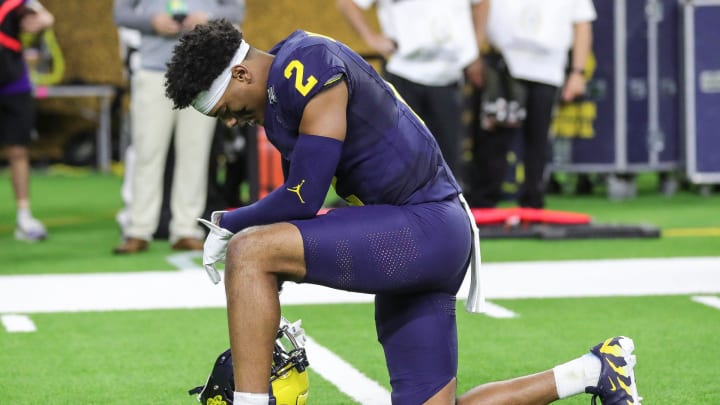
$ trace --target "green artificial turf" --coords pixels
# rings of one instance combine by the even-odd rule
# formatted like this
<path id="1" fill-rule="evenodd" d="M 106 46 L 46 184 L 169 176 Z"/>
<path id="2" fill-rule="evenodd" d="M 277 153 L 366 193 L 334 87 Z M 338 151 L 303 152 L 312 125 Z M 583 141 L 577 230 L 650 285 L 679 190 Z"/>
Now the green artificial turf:
<path id="1" fill-rule="evenodd" d="M 460 341 L 459 390 L 464 391 L 480 383 L 536 372 L 578 356 L 605 337 L 621 334 L 632 335 L 636 343 L 638 385 L 645 404 L 720 404 L 716 381 L 720 358 L 720 311 L 694 303 L 686 296 L 500 300 L 494 302 L 519 313 L 516 319 L 495 319 L 466 313 L 458 306 L 458 318 Z M 227 347 L 225 312 L 221 309 L 190 310 L 136 311 L 31 315 L 39 331 L 32 333 L 0 333 L 0 394 L 6 404 L 128 404 L 133 403 L 190 404 L 195 401 L 186 394 L 187 389 L 203 383 L 216 356 Z M 308 335 L 320 344 L 334 351 L 359 370 L 387 387 L 387 373 L 384 368 L 382 352 L 375 340 L 371 304 L 315 305 L 286 307 L 283 312 L 292 320 L 301 317 Z M 353 404 L 352 400 L 311 370 L 311 404 Z M 581 395 L 563 403 L 587 404 L 590 397 Z"/>
<path id="2" fill-rule="evenodd" d="M 480 383 L 540 371 L 584 353 L 601 339 L 619 334 L 631 335 L 636 341 L 638 384 L 645 404 L 720 404 L 720 391 L 716 381 L 720 364 L 720 311 L 691 301 L 689 295 L 672 296 L 497 300 L 493 302 L 520 314 L 516 319 L 497 319 L 465 313 L 461 302 L 457 307 L 460 342 L 459 389 L 464 391 Z M 203 383 L 217 355 L 228 346 L 224 309 L 168 310 L 29 314 L 38 331 L 31 333 L 9 333 L 0 327 L 0 403 L 19 404 L 187 404 L 196 403 L 186 390 Z M 173 253 L 166 241 L 154 241 L 148 253 L 130 256 L 114 256 L 110 249 L 121 240 L 114 216 L 121 206 L 119 176 L 88 173 L 51 170 L 32 174 L 33 212 L 47 224 L 50 235 L 47 241 L 31 244 L 15 241 L 12 234 L 15 216 L 7 172 L 0 172 L 0 200 L 6 201 L 0 213 L 0 275 L 123 272 L 175 269 L 165 258 Z M 647 257 L 720 256 L 720 237 L 712 233 L 720 227 L 720 197 L 683 190 L 670 198 L 656 193 L 650 183 L 641 183 L 637 199 L 612 203 L 598 190 L 594 196 L 549 196 L 547 208 L 588 213 L 599 223 L 653 224 L 665 232 L 681 229 L 703 229 L 688 236 L 664 236 L 658 239 L 577 240 L 482 240 L 484 262 Z M 301 318 L 308 335 L 384 386 L 389 388 L 382 350 L 376 342 L 372 304 L 287 306 L 282 311 L 290 320 Z M 310 404 L 353 404 L 352 400 L 311 369 Z M 583 395 L 562 403 L 587 404 L 590 397 Z M 618 280 L 591 280 L 587 282 L 622 282 Z"/>

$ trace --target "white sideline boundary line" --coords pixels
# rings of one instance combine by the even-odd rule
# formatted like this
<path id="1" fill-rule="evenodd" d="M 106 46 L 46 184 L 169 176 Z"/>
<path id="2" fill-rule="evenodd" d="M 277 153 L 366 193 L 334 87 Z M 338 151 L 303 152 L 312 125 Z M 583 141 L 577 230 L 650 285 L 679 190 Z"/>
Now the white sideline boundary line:
<path id="1" fill-rule="evenodd" d="M 318 344 L 313 339 L 306 337 L 305 347 L 308 359 L 312 359 L 310 367 L 327 381 L 333 384 L 343 392 L 362 405 L 391 405 L 391 399 L 389 391 L 375 381 L 369 378 L 331 351 L 324 347 Z"/>
<path id="2" fill-rule="evenodd" d="M 714 296 L 693 296 L 692 299 L 694 301 L 720 310 L 720 297 Z"/>
<path id="3" fill-rule="evenodd" d="M 638 259 L 582 261 L 501 263 L 483 264 L 483 288 L 488 299 L 542 298 L 663 295 L 696 295 L 720 293 L 720 257 L 694 258 Z M 225 308 L 225 296 L 223 284 L 213 285 L 200 267 L 186 268 L 182 271 L 156 271 L 129 273 L 26 275 L 0 276 L 0 313 L 20 313 L 24 314 L 62 312 L 198 308 Z M 373 301 L 373 295 L 347 292 L 308 284 L 285 283 L 280 299 L 283 305 L 350 303 L 365 303 Z M 459 299 L 466 299 L 470 282 L 468 276 L 457 295 Z"/>

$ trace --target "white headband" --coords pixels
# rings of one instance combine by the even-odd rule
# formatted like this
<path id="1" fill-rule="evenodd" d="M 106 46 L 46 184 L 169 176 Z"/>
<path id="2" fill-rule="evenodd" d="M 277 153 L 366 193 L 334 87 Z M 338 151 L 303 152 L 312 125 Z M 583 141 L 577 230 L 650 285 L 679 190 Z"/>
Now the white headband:
<path id="1" fill-rule="evenodd" d="M 250 49 L 249 44 L 241 39 L 241 44 L 228 65 L 218 76 L 213 82 L 208 90 L 200 92 L 196 97 L 191 104 L 198 111 L 206 115 L 210 112 L 220 99 L 229 85 L 232 75 L 231 71 L 234 66 L 242 62 L 245 58 Z"/>

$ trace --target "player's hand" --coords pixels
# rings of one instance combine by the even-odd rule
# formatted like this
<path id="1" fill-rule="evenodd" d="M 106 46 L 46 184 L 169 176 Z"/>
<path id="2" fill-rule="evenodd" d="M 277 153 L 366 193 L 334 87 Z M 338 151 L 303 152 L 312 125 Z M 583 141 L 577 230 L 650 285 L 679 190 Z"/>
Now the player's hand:
<path id="1" fill-rule="evenodd" d="M 366 39 L 366 41 L 370 47 L 387 59 L 397 50 L 397 44 L 391 39 L 383 35 L 375 34 Z"/>
<path id="2" fill-rule="evenodd" d="M 54 24 L 54 19 L 53 15 L 48 12 L 44 10 L 40 10 L 36 12 L 34 11 L 27 14 L 21 19 L 20 24 L 21 31 L 31 33 L 38 33 L 43 30 L 50 27 Z"/>
<path id="3" fill-rule="evenodd" d="M 482 88 L 484 83 L 484 66 L 482 57 L 479 57 L 469 65 L 465 69 L 465 75 L 468 81 L 476 88 Z"/>
<path id="4" fill-rule="evenodd" d="M 211 215 L 210 221 L 200 218 L 196 219 L 201 223 L 207 227 L 210 231 L 205 241 L 203 251 L 203 265 L 212 282 L 216 284 L 220 282 L 221 278 L 216 268 L 216 263 L 225 263 L 227 246 L 229 239 L 234 235 L 230 231 L 219 226 L 220 219 L 226 211 L 214 211 Z"/>
<path id="5" fill-rule="evenodd" d="M 585 94 L 586 90 L 586 81 L 585 76 L 581 74 L 576 72 L 572 72 L 569 76 L 563 88 L 562 93 L 562 100 L 565 102 L 571 102 L 581 95 Z"/>
<path id="6" fill-rule="evenodd" d="M 176 21 L 170 15 L 166 13 L 158 13 L 153 16 L 151 20 L 151 24 L 156 33 L 162 36 L 174 36 L 178 34 L 181 29 L 181 25 Z"/>

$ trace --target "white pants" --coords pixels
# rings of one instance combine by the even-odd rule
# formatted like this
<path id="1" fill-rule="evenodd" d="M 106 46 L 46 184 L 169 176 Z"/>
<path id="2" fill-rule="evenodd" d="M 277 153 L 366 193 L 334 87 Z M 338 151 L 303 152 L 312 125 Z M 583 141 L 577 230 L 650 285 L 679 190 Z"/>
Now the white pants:
<path id="1" fill-rule="evenodd" d="M 170 142 L 174 131 L 175 160 L 170 200 L 171 216 L 169 227 L 170 242 L 174 242 L 183 237 L 204 238 L 204 231 L 195 220 L 203 214 L 206 205 L 209 154 L 216 123 L 216 119 L 205 116 L 193 109 L 173 110 L 172 101 L 165 96 L 164 72 L 138 70 L 132 76 L 131 113 L 132 143 L 135 155 L 131 181 L 131 198 L 129 204 L 130 220 L 124 236 L 150 240 L 158 225 L 162 200 L 164 170 Z"/>

